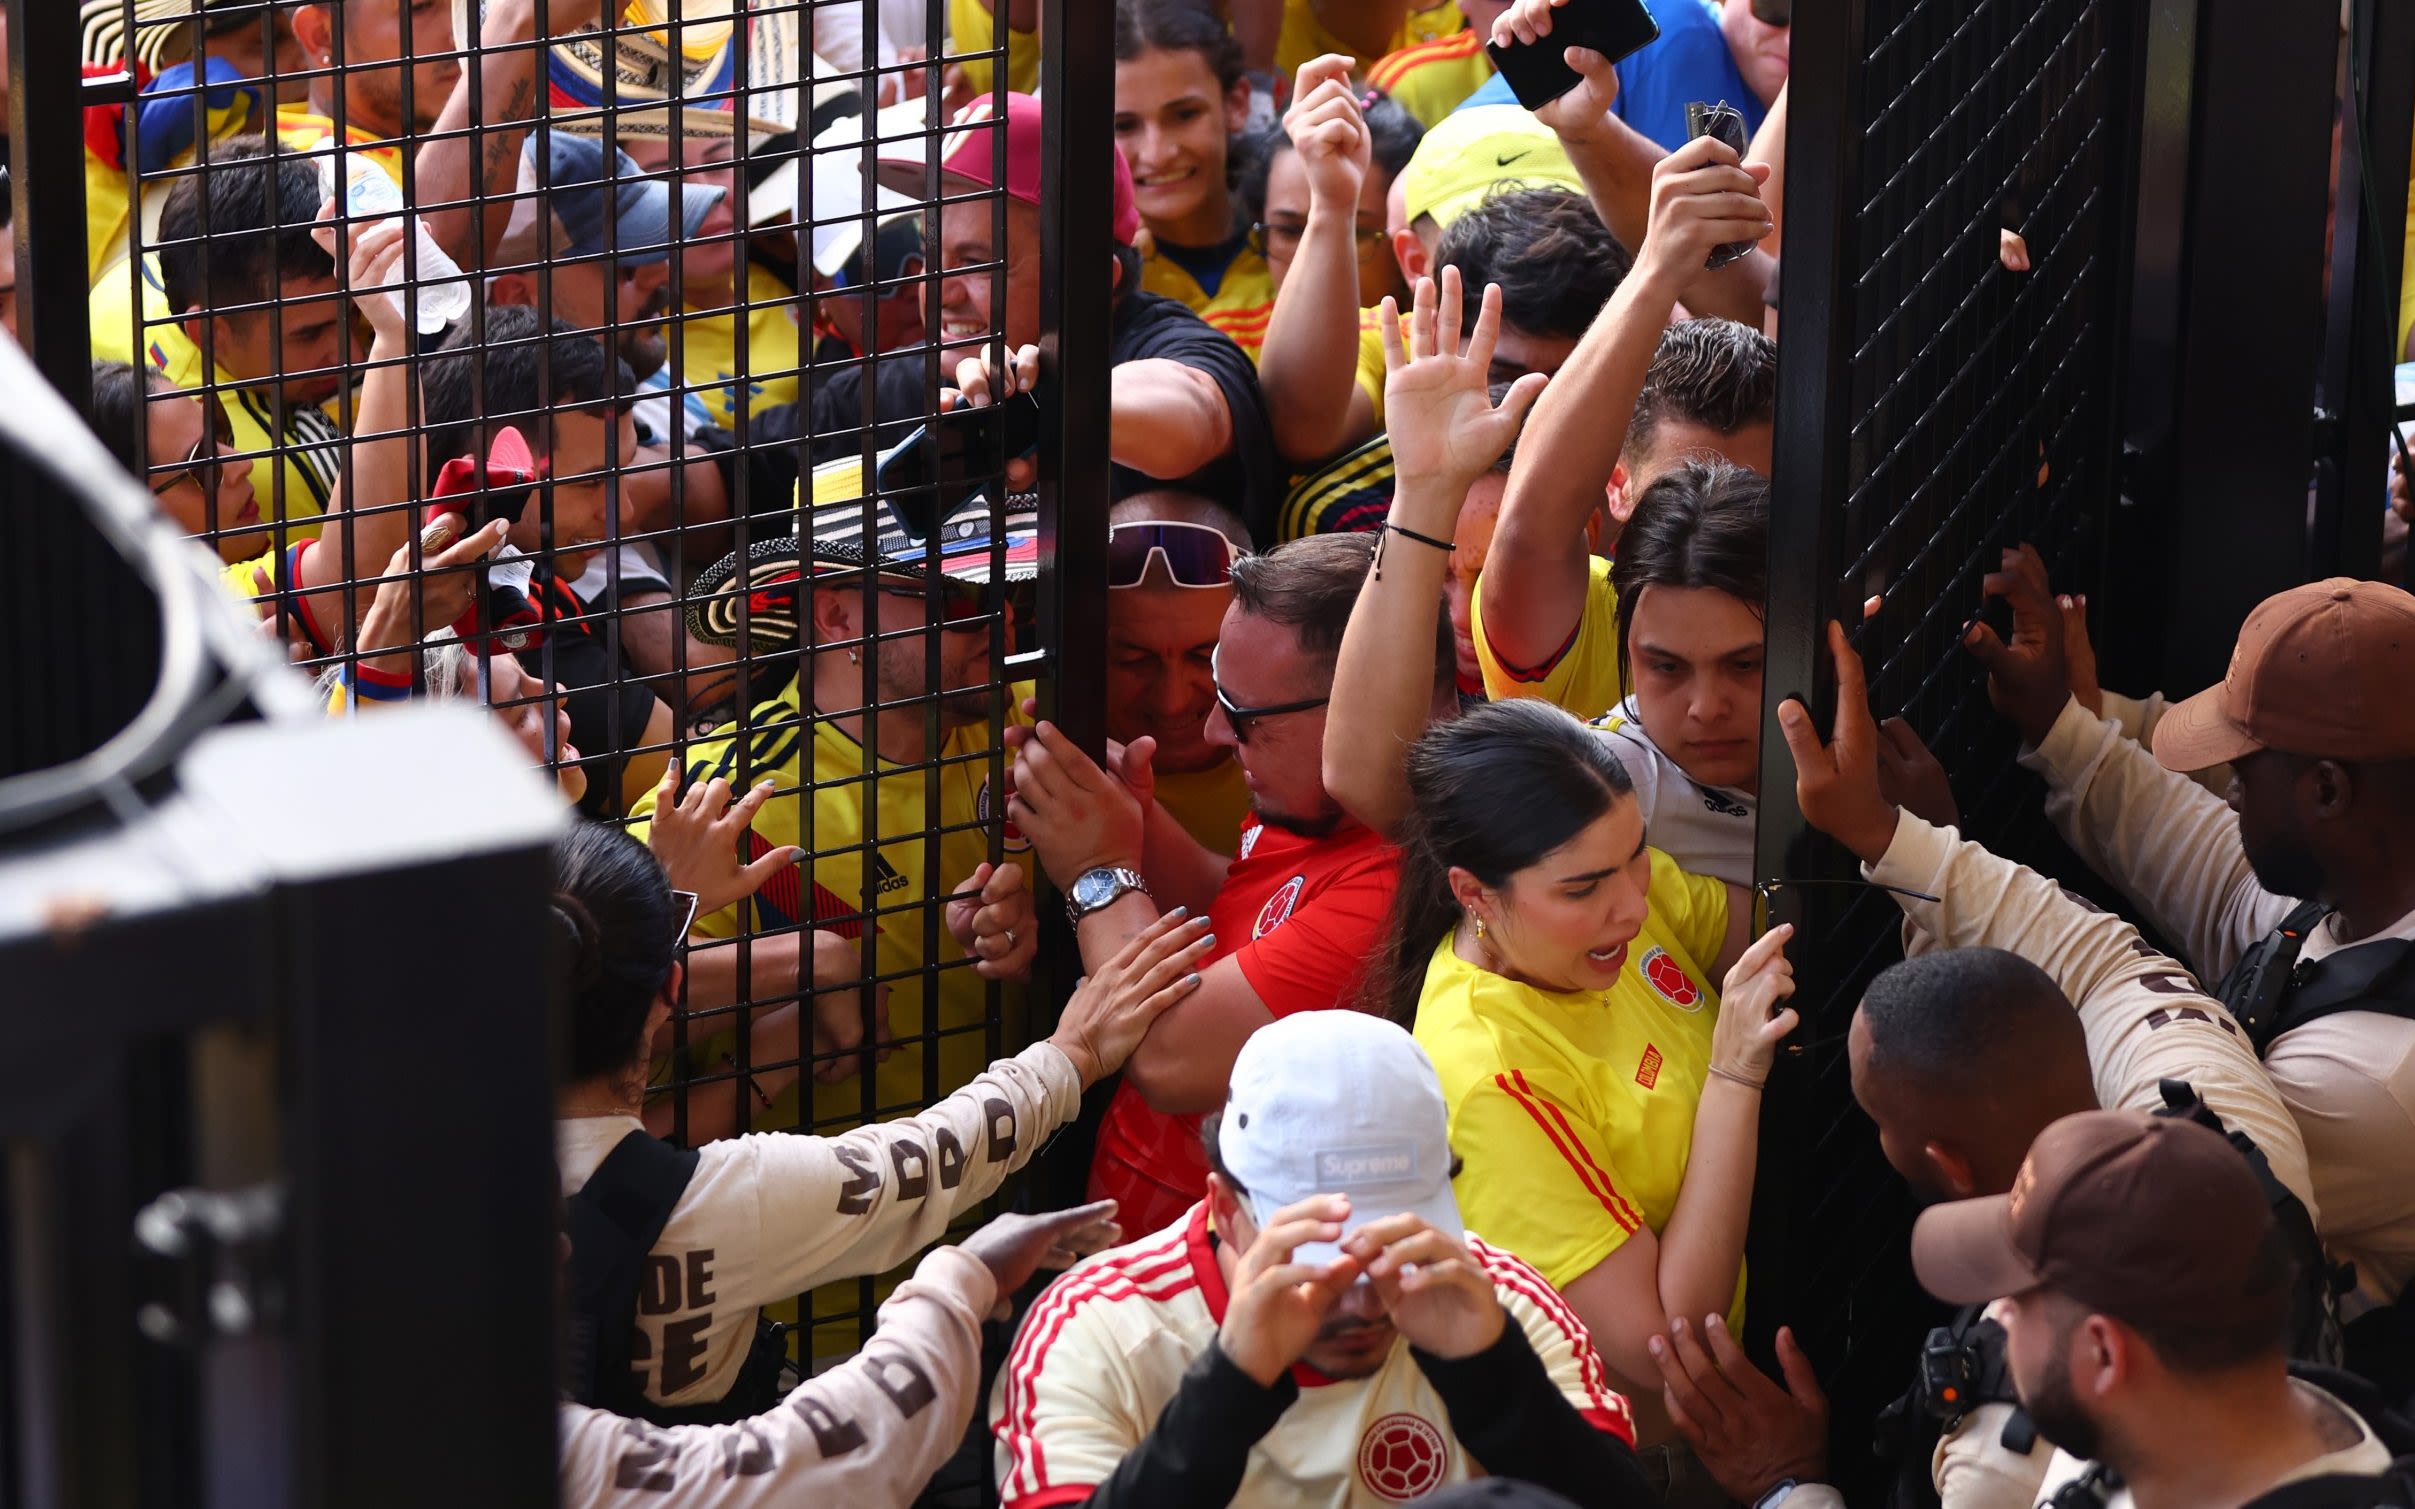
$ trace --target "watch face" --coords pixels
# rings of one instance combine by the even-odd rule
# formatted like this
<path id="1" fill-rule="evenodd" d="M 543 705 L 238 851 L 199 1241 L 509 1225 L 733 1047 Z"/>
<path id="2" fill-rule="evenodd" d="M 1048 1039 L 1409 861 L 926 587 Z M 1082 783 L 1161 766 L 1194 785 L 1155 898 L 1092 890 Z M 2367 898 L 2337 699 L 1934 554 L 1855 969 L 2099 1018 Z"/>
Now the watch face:
<path id="1" fill-rule="evenodd" d="M 1073 899 L 1078 906 L 1087 909 L 1103 905 L 1112 898 L 1119 884 L 1118 878 L 1109 870 L 1091 870 L 1077 878 L 1073 891 Z"/>

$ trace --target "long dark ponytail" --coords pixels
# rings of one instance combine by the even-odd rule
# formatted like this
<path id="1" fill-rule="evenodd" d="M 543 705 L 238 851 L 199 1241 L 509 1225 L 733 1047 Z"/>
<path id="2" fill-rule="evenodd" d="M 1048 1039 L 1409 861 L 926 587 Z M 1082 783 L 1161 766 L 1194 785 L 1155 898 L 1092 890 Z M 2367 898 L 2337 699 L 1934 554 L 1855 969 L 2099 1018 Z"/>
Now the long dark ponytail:
<path id="1" fill-rule="evenodd" d="M 619 828 L 581 821 L 555 844 L 556 877 L 549 918 L 565 989 L 565 1043 L 560 1062 L 563 1085 L 580 1084 L 629 1067 L 639 1055 L 646 1018 L 670 975 L 677 944 L 669 884 L 661 864 L 645 844 Z"/>
<path id="2" fill-rule="evenodd" d="M 1407 770 L 1411 810 L 1403 831 L 1399 882 L 1382 950 L 1369 964 L 1359 1005 L 1412 1028 L 1428 962 L 1438 942 L 1458 924 L 1459 909 L 1447 879 L 1451 868 L 1465 869 L 1493 888 L 1563 845 L 1633 791 L 1632 780 L 1606 741 L 1554 705 L 1529 698 L 1488 704 L 1432 728 L 1409 751 Z"/>

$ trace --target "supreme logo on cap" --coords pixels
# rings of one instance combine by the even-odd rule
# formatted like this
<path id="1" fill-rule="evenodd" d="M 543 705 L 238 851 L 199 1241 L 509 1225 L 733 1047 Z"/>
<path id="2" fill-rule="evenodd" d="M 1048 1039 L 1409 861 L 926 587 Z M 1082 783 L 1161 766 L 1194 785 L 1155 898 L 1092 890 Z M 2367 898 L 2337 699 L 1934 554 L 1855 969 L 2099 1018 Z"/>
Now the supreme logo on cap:
<path id="1" fill-rule="evenodd" d="M 1399 1143 L 1362 1147 L 1322 1150 L 1316 1154 L 1316 1181 L 1319 1188 L 1338 1190 L 1358 1185 L 1401 1183 L 1416 1179 L 1419 1175 L 1418 1149 L 1412 1144 Z"/>

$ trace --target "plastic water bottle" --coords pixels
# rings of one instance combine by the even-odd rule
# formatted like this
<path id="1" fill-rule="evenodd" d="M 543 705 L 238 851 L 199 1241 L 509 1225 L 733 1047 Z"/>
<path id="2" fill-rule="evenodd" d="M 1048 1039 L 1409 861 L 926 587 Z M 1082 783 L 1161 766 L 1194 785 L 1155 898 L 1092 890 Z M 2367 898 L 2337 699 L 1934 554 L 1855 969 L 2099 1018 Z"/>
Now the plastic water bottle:
<path id="1" fill-rule="evenodd" d="M 437 334 L 469 311 L 473 296 L 472 286 L 415 215 L 410 218 L 419 281 L 416 297 L 416 328 L 421 335 Z M 364 154 L 341 150 L 315 159 L 324 192 L 333 198 L 339 161 L 345 174 L 344 215 L 358 229 L 366 223 L 387 224 L 403 216 L 407 210 L 401 191 L 386 172 Z M 405 279 L 414 256 L 406 255 L 376 287 L 391 287 Z M 400 292 L 378 295 L 401 303 Z M 355 299 L 365 296 L 355 287 Z"/>

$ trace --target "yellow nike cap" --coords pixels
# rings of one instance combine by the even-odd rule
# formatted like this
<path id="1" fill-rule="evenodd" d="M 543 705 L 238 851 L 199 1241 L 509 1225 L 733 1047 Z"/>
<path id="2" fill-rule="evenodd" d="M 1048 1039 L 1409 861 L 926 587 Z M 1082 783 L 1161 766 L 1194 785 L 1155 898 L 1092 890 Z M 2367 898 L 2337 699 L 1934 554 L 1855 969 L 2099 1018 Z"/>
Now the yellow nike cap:
<path id="1" fill-rule="evenodd" d="M 1402 174 L 1404 214 L 1412 226 L 1420 215 L 1430 215 L 1445 229 L 1503 186 L 1564 188 L 1582 195 L 1583 181 L 1554 133 L 1522 107 L 1506 104 L 1460 109 L 1426 132 Z"/>

